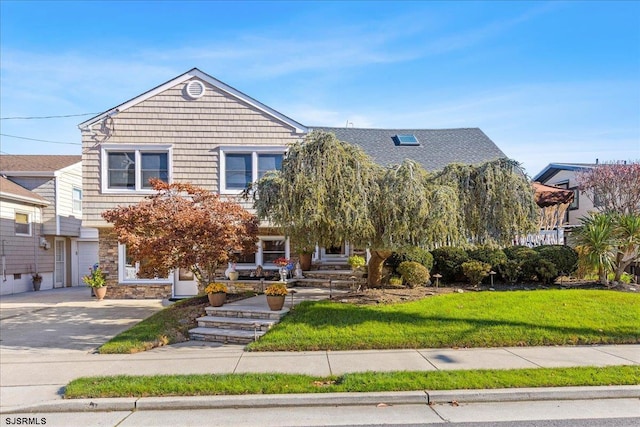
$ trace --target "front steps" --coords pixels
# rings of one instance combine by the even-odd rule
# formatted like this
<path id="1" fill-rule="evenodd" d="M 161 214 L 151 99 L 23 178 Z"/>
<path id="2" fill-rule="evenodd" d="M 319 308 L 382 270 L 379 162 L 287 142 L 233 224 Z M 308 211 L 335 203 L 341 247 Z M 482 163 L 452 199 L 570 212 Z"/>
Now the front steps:
<path id="1" fill-rule="evenodd" d="M 272 311 L 267 308 L 265 300 L 265 308 L 238 305 L 217 307 L 205 307 L 207 315 L 197 319 L 199 326 L 189 331 L 190 339 L 196 341 L 205 341 L 236 344 L 247 344 L 256 340 L 263 335 L 285 315 L 289 312 L 289 307 L 278 311 Z"/>
<path id="2" fill-rule="evenodd" d="M 367 283 L 362 272 L 355 272 L 351 270 L 346 270 L 342 269 L 336 270 L 322 270 L 316 270 L 304 271 L 303 274 L 304 278 L 295 278 L 297 288 L 298 287 L 321 287 L 337 289 L 349 289 L 354 290 Z"/>

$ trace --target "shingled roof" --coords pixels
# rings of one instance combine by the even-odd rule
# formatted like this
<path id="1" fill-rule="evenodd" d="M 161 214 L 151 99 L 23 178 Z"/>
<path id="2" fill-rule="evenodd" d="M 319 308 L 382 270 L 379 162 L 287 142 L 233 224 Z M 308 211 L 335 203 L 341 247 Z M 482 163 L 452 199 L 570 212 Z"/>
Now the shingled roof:
<path id="1" fill-rule="evenodd" d="M 440 129 L 377 129 L 318 127 L 312 126 L 309 130 L 319 130 L 334 133 L 339 140 L 358 145 L 378 163 L 384 166 L 388 166 L 400 163 L 406 159 L 411 159 L 419 163 L 427 170 L 432 171 L 439 170 L 452 163 L 476 164 L 501 158 L 508 157 L 478 128 Z M 398 145 L 394 138 L 398 135 L 414 135 L 420 145 Z"/>
<path id="2" fill-rule="evenodd" d="M 0 196 L 12 199 L 39 205 L 47 205 L 50 203 L 39 195 L 15 183 L 4 177 L 0 176 Z"/>
<path id="3" fill-rule="evenodd" d="M 19 172 L 54 172 L 82 161 L 82 156 L 78 155 L 2 155 L 0 158 L 0 173 Z"/>

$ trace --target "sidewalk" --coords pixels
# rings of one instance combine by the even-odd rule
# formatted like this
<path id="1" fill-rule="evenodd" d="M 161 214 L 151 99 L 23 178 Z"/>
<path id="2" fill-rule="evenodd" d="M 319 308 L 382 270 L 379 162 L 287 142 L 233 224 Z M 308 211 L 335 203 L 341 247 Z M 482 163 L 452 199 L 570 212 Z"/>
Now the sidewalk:
<path id="1" fill-rule="evenodd" d="M 324 376 L 365 371 L 392 371 L 399 370 L 428 371 L 458 369 L 512 369 L 546 367 L 640 365 L 640 345 L 621 345 L 562 347 L 533 347 L 466 349 L 433 349 L 292 352 L 245 352 L 242 346 L 195 342 L 189 342 L 129 355 L 99 355 L 82 347 L 82 337 L 74 336 L 76 343 L 72 348 L 61 344 L 49 349 L 45 348 L 53 337 L 66 336 L 70 330 L 76 331 L 76 323 L 86 324 L 87 320 L 55 322 L 55 314 L 82 312 L 82 316 L 93 315 L 91 323 L 105 323 L 115 329 L 127 329 L 122 323 L 134 323 L 162 306 L 161 301 L 141 302 L 107 300 L 104 304 L 89 300 L 78 291 L 71 291 L 62 301 L 42 303 L 44 297 L 39 294 L 37 306 L 31 306 L 24 296 L 15 299 L 4 297 L 0 301 L 2 336 L 0 344 L 0 411 L 5 412 L 36 407 L 61 410 L 83 406 L 88 410 L 88 402 L 61 400 L 61 389 L 70 381 L 81 376 L 228 373 L 265 372 L 296 373 Z M 591 391 L 599 396 L 640 397 L 640 386 L 626 387 L 582 388 L 492 391 L 437 392 L 453 401 L 452 394 L 489 398 L 512 399 L 518 396 L 547 396 L 571 393 L 584 399 Z M 177 398 L 154 400 L 179 407 L 218 404 L 231 401 L 237 406 L 243 399 L 251 404 L 273 402 L 283 405 L 282 398 L 293 403 L 305 398 L 297 396 L 243 396 L 219 398 Z M 47 313 L 46 321 L 56 333 L 38 334 L 30 325 L 39 314 Z M 101 401 L 99 408 L 122 403 L 128 407 L 148 401 L 140 399 L 92 399 L 93 403 Z M 351 397 L 343 395 L 328 400 L 314 395 L 307 399 L 330 402 L 363 399 L 366 394 L 355 394 Z M 415 393 L 401 394 L 385 393 L 391 400 L 410 394 L 414 400 Z M 319 299 L 323 292 L 308 292 L 308 298 Z M 95 336 L 88 336 L 85 343 L 90 347 L 95 341 Z M 434 396 L 417 391 L 423 401 Z M 21 335 L 20 330 L 32 331 L 30 338 Z M 302 301 L 304 292 L 298 292 L 296 302 Z M 111 336 L 102 336 L 103 343 Z M 377 395 L 373 398 L 382 401 Z"/>

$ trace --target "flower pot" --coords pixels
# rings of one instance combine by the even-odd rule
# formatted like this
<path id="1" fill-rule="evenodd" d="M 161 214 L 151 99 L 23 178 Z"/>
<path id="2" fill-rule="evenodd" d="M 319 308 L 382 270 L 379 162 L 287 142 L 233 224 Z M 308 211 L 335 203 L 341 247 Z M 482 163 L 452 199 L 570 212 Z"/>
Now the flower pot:
<path id="1" fill-rule="evenodd" d="M 34 291 L 39 291 L 41 286 L 42 280 L 42 278 L 37 278 L 39 279 L 33 278 L 33 287 Z"/>
<path id="2" fill-rule="evenodd" d="M 301 253 L 300 255 L 299 253 L 299 258 L 300 266 L 303 271 L 308 271 L 311 269 L 312 261 L 312 254 L 310 253 Z"/>
<path id="3" fill-rule="evenodd" d="M 239 275 L 239 272 L 237 271 L 231 271 L 228 273 L 228 277 L 230 281 L 234 281 L 238 279 Z"/>
<path id="4" fill-rule="evenodd" d="M 97 299 L 99 300 L 103 300 L 105 296 L 107 291 L 107 287 L 105 286 L 100 287 L 92 288 L 94 289 L 94 293 Z"/>
<path id="5" fill-rule="evenodd" d="M 269 308 L 273 311 L 277 311 L 282 310 L 285 300 L 285 296 L 280 296 L 276 295 L 276 296 L 267 295 L 266 297 Z"/>
<path id="6" fill-rule="evenodd" d="M 226 293 L 222 292 L 216 292 L 218 293 L 213 293 L 207 294 L 209 301 L 210 305 L 214 307 L 219 307 L 223 305 L 226 301 Z"/>

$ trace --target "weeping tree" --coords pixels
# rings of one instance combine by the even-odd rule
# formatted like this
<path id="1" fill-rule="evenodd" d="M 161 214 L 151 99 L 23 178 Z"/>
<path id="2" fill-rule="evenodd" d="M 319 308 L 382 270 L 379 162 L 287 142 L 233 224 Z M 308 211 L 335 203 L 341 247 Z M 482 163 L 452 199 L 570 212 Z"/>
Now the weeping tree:
<path id="1" fill-rule="evenodd" d="M 447 166 L 433 178 L 433 182 L 442 185 L 449 185 L 456 188 L 460 207 L 461 233 L 467 242 L 476 245 L 496 244 L 502 246 L 510 244 L 516 236 L 536 231 L 539 208 L 534 201 L 534 192 L 520 167 L 519 163 L 510 159 L 503 158 L 477 165 L 452 164 Z"/>
<path id="2" fill-rule="evenodd" d="M 380 284 L 383 262 L 392 252 L 408 245 L 431 247 L 464 243 L 469 240 L 487 242 L 507 243 L 515 236 L 535 229 L 536 210 L 532 190 L 523 174 L 517 171 L 517 162 L 501 160 L 475 167 L 455 165 L 436 175 L 430 175 L 417 163 L 407 160 L 401 164 L 386 168 L 379 166 L 358 147 L 337 140 L 334 134 L 316 131 L 309 134 L 303 141 L 292 146 L 283 160 L 282 170 L 267 175 L 255 184 L 254 203 L 258 216 L 280 226 L 296 245 L 317 244 L 326 247 L 341 244 L 345 239 L 356 245 L 369 247 L 372 255 L 369 265 L 368 281 L 371 287 Z"/>
<path id="3" fill-rule="evenodd" d="M 371 219 L 370 206 L 378 191 L 378 175 L 383 171 L 360 149 L 352 145 L 339 142 L 332 133 L 312 132 L 303 142 L 292 145 L 285 156 L 280 171 L 268 173 L 255 184 L 254 207 L 258 216 L 282 228 L 298 249 L 308 249 L 318 244 L 327 247 L 341 244 L 345 239 L 357 245 L 367 245 L 375 231 Z"/>

